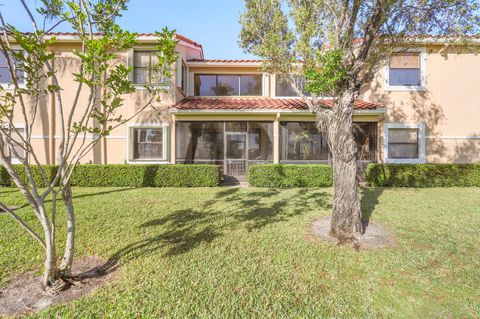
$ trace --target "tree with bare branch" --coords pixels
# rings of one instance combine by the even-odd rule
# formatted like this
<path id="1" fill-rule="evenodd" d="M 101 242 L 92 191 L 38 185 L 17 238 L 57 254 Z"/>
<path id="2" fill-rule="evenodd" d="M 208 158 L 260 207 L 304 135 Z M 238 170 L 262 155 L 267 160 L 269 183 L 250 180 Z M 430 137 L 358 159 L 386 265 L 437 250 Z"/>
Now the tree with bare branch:
<path id="1" fill-rule="evenodd" d="M 167 91 L 159 82 L 148 86 L 149 98 L 127 119 L 118 114 L 124 105 L 125 96 L 136 91 L 128 75 L 131 70 L 123 63 L 118 63 L 118 53 L 132 48 L 136 42 L 136 34 L 122 29 L 115 21 L 127 8 L 125 0 L 42 0 L 38 8 L 30 8 L 24 0 L 19 1 L 27 13 L 33 26 L 33 32 L 25 33 L 18 30 L 0 15 L 0 51 L 5 58 L 10 83 L 0 88 L 0 162 L 27 201 L 43 232 L 36 231 L 38 225 L 30 225 L 11 208 L 0 202 L 0 208 L 18 222 L 39 244 L 46 254 L 42 284 L 46 291 L 54 293 L 73 281 L 71 270 L 75 249 L 75 215 L 70 181 L 77 165 L 93 148 L 102 139 L 118 126 L 122 125 L 159 101 L 161 93 Z M 58 146 L 56 162 L 57 168 L 52 177 L 40 163 L 39 156 L 32 146 L 32 131 L 40 110 L 40 101 L 50 95 L 55 100 L 55 110 L 58 120 Z M 70 75 L 75 84 L 75 92 L 64 89 L 55 67 L 55 56 L 51 49 L 57 40 L 51 33 L 64 24 L 75 31 L 80 47 L 72 52 L 79 63 L 79 72 Z M 173 77 L 173 66 L 177 58 L 174 32 L 166 28 L 157 33 L 156 53 L 158 61 L 153 68 L 159 81 Z M 57 254 L 57 206 L 59 202 L 64 205 L 66 212 L 66 228 L 65 249 L 61 258 Z M 20 114 L 26 125 L 24 134 L 13 123 L 15 114 Z M 21 165 L 12 165 L 11 156 L 19 159 Z M 66 103 L 67 95 L 73 96 L 73 102 Z M 89 96 L 86 100 L 80 96 Z"/>
<path id="2" fill-rule="evenodd" d="M 299 95 L 304 99 L 316 117 L 319 128 L 326 136 L 331 151 L 334 176 L 334 194 L 330 233 L 341 243 L 355 242 L 362 231 L 360 199 L 357 177 L 356 157 L 357 147 L 353 134 L 354 101 L 362 90 L 373 78 L 380 68 L 388 62 L 392 53 L 418 46 L 418 41 L 427 36 L 434 39 L 442 38 L 446 46 L 468 47 L 471 42 L 471 36 L 479 33 L 480 10 L 478 1 L 468 0 L 245 0 L 246 9 L 241 18 L 242 30 L 240 36 L 240 44 L 246 51 L 266 59 L 264 66 L 267 72 L 290 74 L 290 82 Z M 306 90 L 310 96 L 305 96 L 293 73 L 301 73 L 306 78 Z M 333 106 L 323 100 L 324 95 L 334 100 Z"/>

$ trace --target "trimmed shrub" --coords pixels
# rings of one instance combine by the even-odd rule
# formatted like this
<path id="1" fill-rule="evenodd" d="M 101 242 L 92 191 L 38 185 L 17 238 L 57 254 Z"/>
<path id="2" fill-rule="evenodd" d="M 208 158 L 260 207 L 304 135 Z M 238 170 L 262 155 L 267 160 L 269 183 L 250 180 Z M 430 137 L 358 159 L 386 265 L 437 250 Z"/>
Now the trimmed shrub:
<path id="1" fill-rule="evenodd" d="M 221 176 L 219 166 L 213 165 L 191 164 L 180 164 L 178 165 L 158 165 L 154 167 L 154 174 L 147 173 L 148 176 L 153 176 L 152 186 L 157 187 L 212 187 L 219 185 Z"/>
<path id="2" fill-rule="evenodd" d="M 0 166 L 0 186 L 9 187 L 14 187 L 15 185 L 13 181 L 7 171 L 3 166 Z M 36 184 L 41 187 L 46 187 L 40 171 L 39 167 L 35 165 L 31 165 L 31 167 L 33 178 Z M 42 165 L 45 174 L 48 181 L 52 181 L 57 171 L 57 167 L 53 165 Z M 26 172 L 23 165 L 12 165 L 14 170 L 16 171 L 20 178 L 25 184 L 29 184 Z"/>
<path id="3" fill-rule="evenodd" d="M 480 187 L 480 164 L 369 164 L 365 172 L 365 180 L 370 186 L 401 187 Z"/>
<path id="4" fill-rule="evenodd" d="M 217 186 L 220 181 L 220 170 L 218 166 L 214 165 L 187 165 L 183 164 L 171 165 L 109 165 L 83 164 L 77 166 L 71 180 L 72 186 L 87 187 L 210 187 Z M 0 186 L 10 187 L 14 185 L 9 175 L 3 167 L 0 167 Z M 57 166 L 44 165 L 43 168 L 46 169 L 48 180 L 52 180 L 57 171 Z M 45 186 L 41 178 L 38 167 L 32 166 L 35 181 L 41 186 Z M 14 169 L 19 172 L 22 179 L 26 181 L 26 175 L 22 165 L 15 165 Z"/>
<path id="5" fill-rule="evenodd" d="M 249 167 L 248 174 L 248 181 L 252 186 L 259 187 L 328 187 L 332 186 L 332 168 L 330 165 L 312 164 L 257 164 Z"/>
<path id="6" fill-rule="evenodd" d="M 72 186 L 87 187 L 140 187 L 144 186 L 146 187 L 150 186 L 148 183 L 148 178 L 145 173 L 146 171 L 146 166 L 138 165 L 128 165 L 124 164 L 118 165 L 86 164 L 76 167 L 71 179 Z"/>

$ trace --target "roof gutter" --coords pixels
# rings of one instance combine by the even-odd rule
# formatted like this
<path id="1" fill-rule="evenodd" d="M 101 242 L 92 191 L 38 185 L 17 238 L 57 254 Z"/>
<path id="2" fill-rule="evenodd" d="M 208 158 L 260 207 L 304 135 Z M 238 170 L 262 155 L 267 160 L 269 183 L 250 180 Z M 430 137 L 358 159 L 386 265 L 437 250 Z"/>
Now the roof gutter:
<path id="1" fill-rule="evenodd" d="M 175 114 L 281 114 L 309 115 L 313 115 L 312 111 L 304 110 L 293 110 L 285 109 L 287 110 L 269 109 L 242 109 L 234 110 L 230 109 L 220 110 L 198 109 L 189 109 L 185 110 L 172 107 L 170 109 L 170 113 Z M 386 113 L 387 111 L 384 107 L 379 109 L 365 110 L 355 110 L 353 115 L 381 115 Z"/>
<path id="2" fill-rule="evenodd" d="M 237 62 L 233 63 L 229 62 L 187 62 L 187 65 L 191 67 L 262 67 L 262 63 L 260 62 Z"/>

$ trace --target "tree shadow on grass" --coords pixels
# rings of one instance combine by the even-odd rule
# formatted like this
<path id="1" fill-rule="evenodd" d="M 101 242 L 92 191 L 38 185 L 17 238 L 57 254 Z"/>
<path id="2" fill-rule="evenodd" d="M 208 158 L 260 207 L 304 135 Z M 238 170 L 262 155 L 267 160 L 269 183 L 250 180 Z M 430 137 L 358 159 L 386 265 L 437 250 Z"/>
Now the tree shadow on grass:
<path id="1" fill-rule="evenodd" d="M 119 188 L 117 189 L 113 189 L 99 192 L 97 191 L 89 193 L 77 195 L 73 194 L 73 200 L 77 199 L 89 197 L 98 196 L 115 193 L 129 191 L 137 189 L 135 188 Z M 14 207 L 9 207 L 14 211 L 16 211 L 25 208 L 30 207 L 30 204 L 26 203 L 22 204 L 22 205 Z M 5 192 L 7 193 L 20 192 L 15 188 L 14 190 Z M 45 200 L 45 204 L 53 202 L 50 198 L 49 200 Z M 59 193 L 57 198 L 61 199 L 61 195 Z M 4 213 L 3 210 L 0 210 L 0 214 Z M 0 194 L 2 194 L 1 190 Z"/>
<path id="2" fill-rule="evenodd" d="M 312 209 L 326 210 L 331 209 L 331 194 L 326 191 L 318 190 L 299 189 L 286 196 L 283 192 L 274 189 L 254 191 L 245 191 L 239 188 L 230 188 L 216 194 L 213 198 L 198 204 L 198 207 L 174 211 L 166 216 L 150 220 L 142 224 L 140 228 L 147 228 L 155 231 L 156 235 L 135 242 L 121 249 L 110 257 L 113 261 L 133 259 L 160 251 L 165 251 L 163 256 L 173 256 L 186 253 L 202 245 L 210 243 L 236 229 L 242 228 L 248 231 L 257 231 L 272 224 L 286 222 L 290 219 Z M 219 201 L 223 205 L 218 205 Z"/>
<path id="3" fill-rule="evenodd" d="M 385 189 L 381 187 L 373 188 L 367 187 L 363 187 L 361 191 L 362 193 L 361 199 L 362 219 L 363 233 L 364 233 L 369 224 L 372 215 L 376 207 L 379 203 L 379 198 L 382 194 Z"/>

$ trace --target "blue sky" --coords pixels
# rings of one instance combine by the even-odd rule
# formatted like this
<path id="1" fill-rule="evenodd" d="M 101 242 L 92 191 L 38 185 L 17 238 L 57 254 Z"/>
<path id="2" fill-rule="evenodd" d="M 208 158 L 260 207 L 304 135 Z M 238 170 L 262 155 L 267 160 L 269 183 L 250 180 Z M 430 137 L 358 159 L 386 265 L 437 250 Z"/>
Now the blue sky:
<path id="1" fill-rule="evenodd" d="M 152 32 L 160 29 L 164 26 L 174 29 L 181 34 L 204 45 L 205 58 L 226 58 L 235 59 L 253 57 L 244 53 L 238 45 L 238 37 L 241 27 L 239 23 L 239 17 L 244 8 L 244 0 L 130 0 L 129 9 L 119 21 L 123 28 L 138 32 Z M 0 0 L 0 9 L 6 21 L 14 25 L 22 31 L 28 31 L 32 28 L 23 9 L 18 0 Z M 33 7 L 41 2 L 37 0 L 27 0 L 28 4 Z M 58 31 L 70 31 L 65 26 Z"/>

